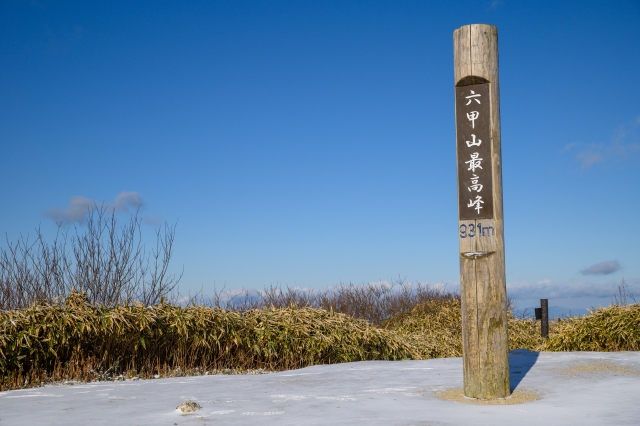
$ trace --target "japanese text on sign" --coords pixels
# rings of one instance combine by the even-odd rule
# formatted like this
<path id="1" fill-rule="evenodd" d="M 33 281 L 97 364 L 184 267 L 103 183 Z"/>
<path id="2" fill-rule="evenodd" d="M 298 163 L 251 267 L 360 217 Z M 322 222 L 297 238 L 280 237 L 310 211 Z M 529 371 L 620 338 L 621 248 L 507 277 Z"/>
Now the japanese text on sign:
<path id="1" fill-rule="evenodd" d="M 493 219 L 493 204 L 492 193 L 493 189 L 491 153 L 491 120 L 489 83 L 460 87 L 456 87 L 456 121 L 458 180 L 459 214 L 461 220 L 474 219 Z"/>

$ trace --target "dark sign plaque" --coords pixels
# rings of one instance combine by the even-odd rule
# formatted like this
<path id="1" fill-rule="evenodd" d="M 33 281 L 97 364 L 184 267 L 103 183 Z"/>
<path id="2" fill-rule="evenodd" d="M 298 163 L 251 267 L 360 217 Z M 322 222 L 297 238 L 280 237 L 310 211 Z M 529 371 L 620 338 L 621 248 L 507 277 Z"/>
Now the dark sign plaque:
<path id="1" fill-rule="evenodd" d="M 454 88 L 456 92 L 456 125 L 459 214 L 459 220 L 480 219 L 493 219 L 493 195 L 491 141 L 491 120 L 489 83 Z"/>

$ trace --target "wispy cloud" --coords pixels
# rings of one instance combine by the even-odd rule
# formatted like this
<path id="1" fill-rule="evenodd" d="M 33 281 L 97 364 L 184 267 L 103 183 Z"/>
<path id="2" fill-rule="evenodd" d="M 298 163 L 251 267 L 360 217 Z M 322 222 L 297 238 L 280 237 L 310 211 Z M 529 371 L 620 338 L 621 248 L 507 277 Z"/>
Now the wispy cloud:
<path id="1" fill-rule="evenodd" d="M 578 143 L 574 142 L 566 145 L 564 151 L 572 152 L 575 160 L 580 164 L 583 170 L 587 170 L 596 164 L 607 163 L 613 163 L 630 160 L 640 154 L 640 116 L 633 121 L 620 126 L 614 134 L 609 143 Z"/>
<path id="2" fill-rule="evenodd" d="M 57 223 L 63 224 L 80 223 L 84 222 L 87 216 L 92 212 L 98 208 L 103 207 L 119 212 L 129 212 L 140 209 L 144 204 L 141 195 L 136 192 L 122 192 L 117 195 L 112 203 L 106 203 L 98 202 L 82 196 L 74 196 L 70 198 L 69 205 L 65 208 L 51 208 L 44 212 L 43 216 L 51 219 Z"/>
<path id="3" fill-rule="evenodd" d="M 569 282 L 555 283 L 549 280 L 534 282 L 512 282 L 507 284 L 507 293 L 508 297 L 516 299 L 528 299 L 547 298 L 551 299 L 562 298 L 576 298 L 585 297 L 608 298 L 613 297 L 618 287 L 619 283 L 615 282 L 599 283 L 575 282 Z M 640 279 L 626 280 L 630 292 L 634 294 L 640 294 Z"/>
<path id="4" fill-rule="evenodd" d="M 72 196 L 68 205 L 65 209 L 55 208 L 49 209 L 43 213 L 44 216 L 53 220 L 57 223 L 61 223 L 66 224 L 76 222 L 83 222 L 86 216 L 95 209 L 96 202 L 88 198 L 80 196 Z"/>
<path id="5" fill-rule="evenodd" d="M 113 206 L 114 210 L 120 212 L 128 212 L 132 209 L 135 210 L 140 209 L 143 205 L 142 197 L 139 193 L 135 192 L 122 192 L 117 195 L 114 201 Z"/>
<path id="6" fill-rule="evenodd" d="M 621 267 L 617 260 L 612 261 L 606 261 L 595 264 L 581 271 L 582 275 L 608 275 L 618 271 Z"/>
<path id="7" fill-rule="evenodd" d="M 593 165 L 604 162 L 604 155 L 597 151 L 602 151 L 602 146 L 597 146 L 593 144 L 584 151 L 580 152 L 576 154 L 576 158 L 581 165 L 583 169 L 590 169 Z"/>

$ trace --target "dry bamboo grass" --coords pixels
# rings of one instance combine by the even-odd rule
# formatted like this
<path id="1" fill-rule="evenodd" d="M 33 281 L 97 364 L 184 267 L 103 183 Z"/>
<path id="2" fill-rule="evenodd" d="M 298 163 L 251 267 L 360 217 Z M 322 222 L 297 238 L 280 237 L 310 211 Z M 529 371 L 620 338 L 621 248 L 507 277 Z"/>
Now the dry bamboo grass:
<path id="1" fill-rule="evenodd" d="M 447 357 L 462 357 L 462 346 L 461 303 L 459 299 L 452 300 L 436 300 L 420 304 L 408 313 L 396 315 L 384 323 L 384 328 L 395 332 L 400 339 L 409 345 L 413 359 L 425 359 Z M 509 350 L 523 348 L 534 351 L 542 350 L 544 346 L 544 340 L 540 335 L 540 325 L 533 320 L 516 318 L 509 313 Z M 550 331 L 555 330 L 555 322 L 550 322 Z"/>
<path id="2" fill-rule="evenodd" d="M 457 357 L 462 355 L 462 337 L 460 299 L 447 301 L 437 300 L 420 304 L 407 313 L 401 313 L 387 320 L 382 326 L 386 329 L 392 331 L 401 339 L 405 341 L 411 349 L 412 359 L 425 359 L 447 357 Z"/>
<path id="3" fill-rule="evenodd" d="M 520 318 L 514 317 L 510 312 L 508 320 L 509 350 L 522 349 L 526 349 L 532 351 L 540 351 L 545 350 L 545 340 L 541 335 L 541 327 L 540 322 L 529 318 Z M 557 326 L 557 321 L 549 321 L 549 333 L 553 334 Z"/>
<path id="4" fill-rule="evenodd" d="M 509 313 L 509 350 L 522 348 L 535 351 L 640 351 L 640 303 L 626 306 L 614 305 L 592 311 L 589 315 L 556 320 L 549 323 L 549 339 L 543 339 L 540 334 L 540 324 L 532 319 L 517 318 Z M 434 301 L 416 306 L 410 313 L 397 315 L 384 324 L 385 328 L 396 333 L 398 339 L 405 342 L 410 347 L 412 358 L 417 359 L 462 356 L 460 300 L 451 301 Z"/>
<path id="5" fill-rule="evenodd" d="M 333 311 L 309 307 L 263 308 L 239 312 L 202 306 L 174 306 L 166 303 L 146 307 L 141 304 L 108 307 L 91 305 L 84 294 L 74 293 L 61 304 L 35 305 L 28 309 L 0 311 L 0 390 L 32 386 L 47 381 L 113 379 L 124 376 L 181 375 L 214 370 L 243 371 L 256 369 L 273 370 L 293 369 L 316 364 L 369 360 L 425 359 L 462 356 L 460 300 L 442 298 L 420 303 L 408 312 L 401 312 L 386 320 L 378 327 L 367 321 Z M 540 325 L 536 321 L 509 316 L 509 349 L 525 348 L 534 351 L 557 351 L 580 350 L 599 351 L 640 350 L 640 304 L 597 309 L 588 316 L 550 322 L 550 337 L 546 342 L 540 336 Z"/>
<path id="6" fill-rule="evenodd" d="M 28 309 L 1 312 L 0 320 L 0 389 L 23 387 L 25 380 L 31 383 L 43 382 L 53 373 L 66 375 L 67 380 L 82 379 L 93 374 L 94 379 L 129 371 L 144 377 L 169 369 L 250 369 L 261 368 L 269 370 L 293 369 L 315 364 L 384 359 L 402 359 L 410 356 L 407 346 L 388 331 L 373 327 L 367 321 L 352 318 L 346 315 L 313 308 L 266 309 L 237 312 L 201 306 L 184 307 L 162 304 L 146 307 L 140 304 L 111 307 L 95 306 L 88 303 L 84 294 L 74 292 L 63 304 L 34 306 Z"/>
<path id="7" fill-rule="evenodd" d="M 560 320 L 557 324 L 554 332 L 550 334 L 545 350 L 554 351 L 635 351 L 640 350 L 640 304 L 632 304 L 625 306 L 614 305 L 604 308 L 600 308 L 583 317 L 577 317 Z"/>

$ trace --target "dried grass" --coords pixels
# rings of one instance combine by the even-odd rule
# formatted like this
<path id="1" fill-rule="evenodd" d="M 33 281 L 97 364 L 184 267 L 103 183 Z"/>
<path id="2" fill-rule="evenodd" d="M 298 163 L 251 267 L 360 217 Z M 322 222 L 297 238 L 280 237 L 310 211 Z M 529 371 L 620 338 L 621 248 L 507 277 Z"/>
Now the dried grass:
<path id="1" fill-rule="evenodd" d="M 510 312 L 508 320 L 509 350 L 522 348 L 534 351 L 635 351 L 640 350 L 640 303 L 624 306 L 613 305 L 592 311 L 589 315 L 549 321 L 549 338 L 545 340 L 540 336 L 540 323 L 532 319 L 516 318 Z M 462 356 L 462 334 L 460 300 L 429 302 L 415 307 L 409 314 L 401 314 L 388 320 L 384 325 L 385 329 L 396 332 L 398 339 L 407 343 L 414 359 L 422 359 L 442 357 Z"/>
<path id="2" fill-rule="evenodd" d="M 561 320 L 557 322 L 554 332 L 550 334 L 544 350 L 557 351 L 635 351 L 640 350 L 640 304 L 632 304 L 625 306 L 614 305 L 604 308 L 600 308 L 583 317 L 575 317 Z"/>
<path id="3" fill-rule="evenodd" d="M 456 297 L 434 297 L 407 309 L 407 304 L 397 303 L 394 315 L 385 318 L 380 312 L 394 312 L 377 309 L 375 299 L 352 297 L 363 306 L 342 306 L 345 310 L 382 319 L 378 324 L 328 309 L 306 306 L 274 306 L 238 311 L 200 305 L 181 307 L 165 303 L 148 306 L 141 304 L 127 304 L 109 307 L 90 304 L 84 293 L 72 293 L 63 303 L 35 305 L 27 309 L 0 311 L 0 390 L 32 386 L 51 381 L 76 380 L 81 381 L 122 379 L 126 377 L 144 377 L 200 374 L 206 371 L 269 371 L 299 368 L 311 365 L 366 360 L 424 359 L 462 356 L 460 299 Z M 640 349 L 640 304 L 602 308 L 582 317 L 551 321 L 549 340 L 540 338 L 540 324 L 536 321 L 509 316 L 509 349 L 523 348 L 535 351 L 612 351 Z"/>
<path id="4" fill-rule="evenodd" d="M 462 357 L 462 321 L 460 299 L 448 300 L 436 300 L 420 304 L 408 313 L 396 315 L 384 323 L 384 328 L 396 332 L 399 339 L 404 341 L 410 346 L 413 359 L 425 359 L 447 357 Z M 544 340 L 540 335 L 540 324 L 531 319 L 516 318 L 509 312 L 508 322 L 510 350 L 521 348 L 535 351 L 544 350 Z M 550 322 L 550 330 L 555 330 L 555 322 Z"/>
<path id="5" fill-rule="evenodd" d="M 78 230 L 68 238 L 67 233 L 59 234 L 51 244 L 45 242 L 38 229 L 34 244 L 24 238 L 0 251 L 0 390 L 33 386 L 52 381 L 122 380 L 126 377 L 176 376 L 214 371 L 238 372 L 293 369 L 318 364 L 368 360 L 424 359 L 462 356 L 460 296 L 443 288 L 421 283 L 406 283 L 401 278 L 388 284 L 342 284 L 322 290 L 270 287 L 252 297 L 245 291 L 223 302 L 222 291 L 208 301 L 197 297 L 190 306 L 182 307 L 164 302 L 176 292 L 180 276 L 167 273 L 176 226 L 167 226 L 156 231 L 156 247 L 147 252 L 140 238 L 140 220 L 135 216 L 124 226 L 117 226 L 114 213 L 96 205 L 83 234 Z M 628 300 L 635 301 L 623 279 L 615 299 L 618 305 L 599 309 L 584 317 L 550 321 L 549 340 L 541 339 L 539 324 L 531 319 L 516 318 L 509 314 L 509 349 L 523 348 L 535 351 L 605 351 L 640 350 L 640 304 L 627 305 Z"/>
<path id="6" fill-rule="evenodd" d="M 410 312 L 398 314 L 385 322 L 382 326 L 387 330 L 393 331 L 399 339 L 403 340 L 410 346 L 413 359 L 425 359 L 447 357 L 456 357 L 462 355 L 462 334 L 460 300 L 445 301 L 437 300 L 423 303 L 413 308 Z"/>
<path id="7" fill-rule="evenodd" d="M 172 370 L 249 369 L 284 370 L 318 364 L 368 360 L 409 358 L 410 354 L 406 345 L 389 332 L 373 327 L 366 321 L 353 318 L 343 314 L 312 308 L 261 309 L 238 312 L 201 306 L 184 307 L 162 304 L 146 307 L 141 304 L 110 307 L 90 305 L 83 293 L 73 293 L 62 305 L 38 305 L 28 309 L 1 312 L 0 321 L 0 361 L 1 389 L 21 387 L 28 383 L 36 384 L 51 379 L 78 380 L 113 378 L 124 372 L 144 377 Z"/>

